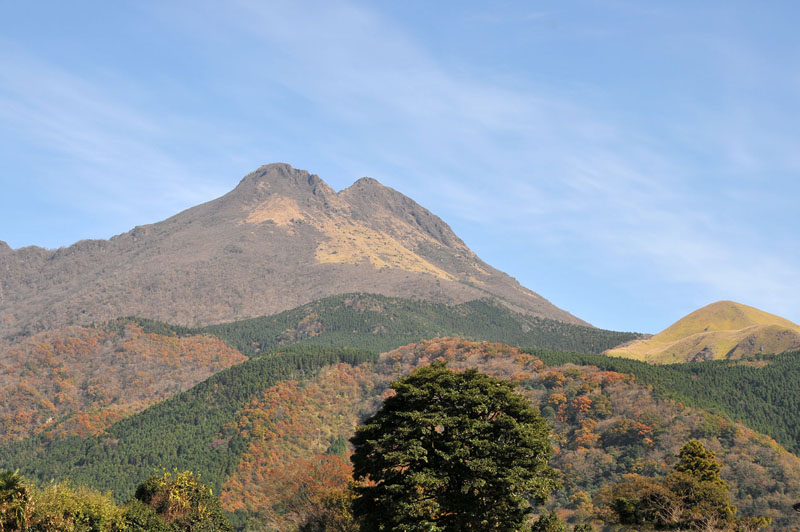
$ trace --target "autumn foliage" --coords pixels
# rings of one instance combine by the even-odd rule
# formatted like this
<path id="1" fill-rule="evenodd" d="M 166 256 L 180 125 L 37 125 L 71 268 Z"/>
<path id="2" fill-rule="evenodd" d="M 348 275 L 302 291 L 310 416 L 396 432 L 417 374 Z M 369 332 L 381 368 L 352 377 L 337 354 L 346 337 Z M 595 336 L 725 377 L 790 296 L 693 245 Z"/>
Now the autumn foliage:
<path id="1" fill-rule="evenodd" d="M 176 337 L 145 333 L 140 326 L 129 324 L 119 332 L 99 328 L 69 327 L 40 333 L 0 352 L 0 443 L 20 439 L 31 434 L 46 431 L 52 438 L 72 435 L 87 436 L 99 433 L 115 422 L 190 387 L 221 370 L 247 359 L 215 337 L 204 335 Z"/>
<path id="2" fill-rule="evenodd" d="M 445 361 L 452 370 L 472 368 L 516 383 L 551 422 L 555 454 L 552 464 L 560 473 L 565 488 L 554 493 L 547 508 L 558 509 L 565 518 L 577 524 L 593 518 L 599 510 L 592 497 L 611 480 L 630 474 L 652 477 L 667 474 L 683 442 L 698 437 L 726 464 L 721 473 L 731 487 L 731 497 L 742 515 L 766 515 L 781 519 L 800 491 L 800 461 L 773 442 L 741 426 L 712 415 L 657 398 L 628 375 L 582 366 L 547 367 L 536 357 L 505 345 L 448 338 L 438 338 L 405 346 L 380 356 L 378 362 L 354 367 L 342 365 L 325 368 L 312 382 L 282 382 L 243 409 L 236 428 L 249 443 L 236 472 L 225 482 L 223 498 L 226 509 L 253 512 L 277 530 L 287 530 L 313 515 L 320 515 L 327 495 L 347 487 L 348 477 L 344 470 L 321 476 L 315 471 L 337 471 L 327 450 L 339 435 L 348 438 L 359 421 L 376 410 L 382 399 L 391 394 L 387 383 L 435 360 Z M 300 513 L 293 501 L 309 502 Z"/>

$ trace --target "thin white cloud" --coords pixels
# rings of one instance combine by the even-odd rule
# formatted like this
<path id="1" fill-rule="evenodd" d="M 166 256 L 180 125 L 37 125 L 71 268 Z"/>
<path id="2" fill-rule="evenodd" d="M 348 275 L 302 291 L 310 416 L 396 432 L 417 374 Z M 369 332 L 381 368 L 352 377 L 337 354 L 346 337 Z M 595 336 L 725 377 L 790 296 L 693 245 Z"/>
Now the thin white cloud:
<path id="1" fill-rule="evenodd" d="M 368 6 L 347 2 L 262 2 L 242 0 L 225 3 L 157 3 L 143 8 L 169 27 L 203 43 L 213 42 L 213 61 L 223 61 L 238 78 L 220 82 L 220 89 L 234 99 L 252 99 L 251 122 L 243 123 L 242 144 L 224 156 L 242 162 L 280 149 L 280 135 L 309 142 L 302 147 L 357 177 L 368 173 L 416 198 L 449 221 L 454 217 L 496 231 L 522 233 L 553 254 L 566 250 L 586 260 L 586 268 L 608 268 L 617 277 L 644 270 L 665 282 L 695 285 L 701 297 L 732 298 L 765 305 L 800 319 L 797 297 L 800 274 L 800 250 L 771 249 L 748 224 L 726 213 L 781 194 L 770 189 L 769 171 L 800 171 L 800 156 L 790 131 L 770 129 L 763 116 L 746 105 L 732 114 L 729 107 L 686 109 L 698 119 L 668 129 L 663 136 L 592 107 L 590 92 L 566 94 L 533 80 L 500 78 L 443 63 L 402 28 Z M 114 93 L 114 87 L 63 71 L 34 57 L 6 53 L 0 56 L 0 115 L 30 135 L 82 162 L 82 175 L 101 190 L 106 177 L 115 174 L 153 186 L 179 203 L 209 198 L 216 190 L 209 176 L 199 190 L 187 161 L 158 145 L 175 135 L 190 134 L 204 148 L 213 144 L 203 136 L 233 135 L 226 145 L 234 144 L 237 135 L 176 115 L 171 123 Z M 734 187 L 719 190 L 719 197 L 727 193 L 731 206 L 702 198 L 698 178 L 725 184 L 726 175 L 699 175 L 687 147 L 696 147 L 698 158 L 715 156 L 727 170 L 760 174 L 765 188 L 737 201 Z M 281 114 L 259 90 L 290 93 L 315 120 Z M 638 10 L 634 2 L 615 2 L 618 10 Z M 330 130 L 326 135 L 313 131 L 321 120 Z M 733 61 L 730 49 L 718 52 Z M 759 58 L 748 56 L 750 69 Z M 135 176 L 146 167 L 147 177 Z"/>
<path id="2" fill-rule="evenodd" d="M 220 187 L 191 174 L 189 167 L 160 147 L 174 133 L 163 126 L 160 120 L 139 106 L 125 102 L 121 97 L 124 88 L 71 73 L 9 44 L 0 51 L 0 118 L 20 136 L 49 151 L 60 154 L 71 168 L 54 167 L 44 170 L 53 186 L 58 186 L 62 195 L 90 199 L 91 209 L 105 209 L 110 213 L 133 213 L 137 206 L 130 199 L 149 197 L 151 204 L 161 203 L 162 207 L 186 206 L 203 201 L 222 191 Z"/>
<path id="3" fill-rule="evenodd" d="M 370 145 L 354 148 L 375 154 L 399 169 L 393 177 L 409 191 L 421 191 L 451 214 L 474 222 L 526 229 L 542 242 L 588 248 L 598 262 L 619 263 L 619 257 L 629 257 L 634 268 L 647 268 L 666 282 L 694 284 L 707 295 L 767 302 L 799 316 L 800 308 L 788 301 L 796 299 L 800 263 L 765 248 L 758 243 L 729 236 L 748 232 L 743 226 L 738 232 L 736 218 L 719 219 L 724 207 L 703 208 L 687 162 L 677 160 L 653 138 L 540 87 L 510 88 L 448 70 L 394 25 L 366 7 L 341 2 L 317 4 L 314 9 L 292 3 L 268 4 L 242 1 L 225 13 L 230 22 L 270 49 L 284 52 L 271 68 L 280 74 L 273 77 L 352 128 L 394 132 Z M 789 160 L 796 156 L 785 138 L 759 138 L 745 134 L 749 121 L 733 117 L 709 127 L 705 137 L 720 136 L 732 166 L 752 168 L 766 159 L 766 142 L 777 142 L 776 151 Z"/>

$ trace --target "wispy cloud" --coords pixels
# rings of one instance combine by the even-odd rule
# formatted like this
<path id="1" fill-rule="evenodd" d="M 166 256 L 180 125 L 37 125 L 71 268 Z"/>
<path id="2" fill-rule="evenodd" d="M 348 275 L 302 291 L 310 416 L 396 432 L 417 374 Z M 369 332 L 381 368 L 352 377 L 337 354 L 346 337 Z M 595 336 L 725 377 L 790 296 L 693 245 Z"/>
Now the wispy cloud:
<path id="1" fill-rule="evenodd" d="M 245 167 L 277 159 L 307 167 L 335 185 L 346 186 L 352 178 L 369 174 L 417 199 L 448 221 L 473 230 L 473 241 L 507 238 L 522 271 L 530 259 L 560 261 L 621 286 L 632 277 L 657 278 L 663 296 L 677 286 L 693 305 L 728 297 L 782 312 L 799 322 L 800 248 L 793 236 L 799 227 L 780 214 L 800 193 L 799 179 L 786 178 L 800 171 L 797 122 L 781 117 L 781 109 L 753 96 L 752 78 L 775 76 L 772 66 L 744 41 L 731 45 L 724 39 L 700 41 L 680 24 L 681 60 L 702 54 L 724 82 L 699 98 L 686 98 L 668 110 L 642 96 L 649 114 L 603 104 L 603 86 L 560 83 L 527 73 L 451 61 L 374 5 L 346 1 L 310 2 L 235 0 L 224 5 L 202 1 L 141 4 L 140 10 L 188 43 L 210 72 L 206 108 L 170 109 L 169 100 L 149 94 L 164 87 L 143 85 L 138 92 L 124 85 L 137 80 L 68 71 L 22 50 L 4 46 L 0 58 L 0 116 L 38 143 L 69 156 L 75 175 L 103 198 L 118 198 L 109 208 L 126 210 L 131 195 L 163 195 L 163 203 L 188 205 L 225 191 L 231 181 L 215 180 L 214 172 L 228 164 Z M 539 25 L 558 24 L 558 44 L 578 34 L 581 46 L 604 43 L 616 34 L 594 19 L 578 27 L 562 16 L 512 3 L 489 14 L 476 8 L 471 14 L 473 22 L 502 26 L 509 17 Z M 647 18 L 681 20 L 671 8 L 643 9 L 633 1 L 606 2 L 616 17 L 632 16 L 638 32 Z M 788 92 L 800 86 L 800 74 L 787 72 Z M 754 218 L 775 217 L 772 227 L 755 223 Z M 676 75 L 690 74 L 681 63 Z M 644 301 L 649 294 L 627 293 Z"/>
<path id="2" fill-rule="evenodd" d="M 747 228 L 725 213 L 742 205 L 704 205 L 704 186 L 697 182 L 691 162 L 658 138 L 529 81 L 511 84 L 475 77 L 473 72 L 457 72 L 438 62 L 402 30 L 366 7 L 345 3 L 324 3 L 311 10 L 292 3 L 270 4 L 243 1 L 227 13 L 230 22 L 268 49 L 283 52 L 271 67 L 278 74 L 270 80 L 282 83 L 351 128 L 363 128 L 362 144 L 343 148 L 345 159 L 357 159 L 353 151 L 367 153 L 396 170 L 384 177 L 436 205 L 436 210 L 502 230 L 511 226 L 536 237 L 539 245 L 566 246 L 594 258 L 592 268 L 607 260 L 609 267 L 619 267 L 621 256 L 630 260 L 630 268 L 647 270 L 667 282 L 695 285 L 700 297 L 727 297 L 765 304 L 800 318 L 800 309 L 794 303 L 800 277 L 800 262 L 769 249 L 755 238 L 747 239 Z M 701 148 L 724 142 L 724 155 L 732 167 L 751 169 L 764 160 L 775 159 L 764 151 L 771 145 L 789 169 L 795 153 L 788 137 L 746 135 L 748 120 L 734 116 L 694 130 L 687 142 L 697 141 Z"/>
<path id="3" fill-rule="evenodd" d="M 224 189 L 205 178 L 193 174 L 191 167 L 164 148 L 176 131 L 163 126 L 164 116 L 159 117 L 139 104 L 126 102 L 124 96 L 131 89 L 105 80 L 94 80 L 74 74 L 9 44 L 0 51 L 0 116 L 16 133 L 42 149 L 60 154 L 64 166 L 41 169 L 48 177 L 40 176 L 51 184 L 42 193 L 55 193 L 63 198 L 72 196 L 72 203 L 95 210 L 102 209 L 118 215 L 133 214 L 140 203 L 131 202 L 132 198 L 150 197 L 153 209 L 183 207 L 205 200 Z M 184 125 L 186 132 L 192 128 Z"/>

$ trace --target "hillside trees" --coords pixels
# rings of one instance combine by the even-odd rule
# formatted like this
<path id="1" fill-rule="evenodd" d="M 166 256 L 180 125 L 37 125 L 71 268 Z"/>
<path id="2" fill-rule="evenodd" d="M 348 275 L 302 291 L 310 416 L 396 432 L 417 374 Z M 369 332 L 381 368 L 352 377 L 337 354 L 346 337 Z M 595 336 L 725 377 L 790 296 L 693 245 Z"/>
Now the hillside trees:
<path id="1" fill-rule="evenodd" d="M 597 355 L 531 349 L 526 351 L 550 366 L 573 364 L 584 366 L 596 366 L 600 369 L 634 375 L 638 383 L 651 387 L 659 396 L 668 397 L 685 405 L 710 411 L 733 420 L 740 420 L 751 428 L 770 436 L 795 454 L 800 453 L 800 399 L 800 388 L 796 384 L 800 379 L 800 351 L 754 357 L 748 360 L 721 360 L 675 364 L 659 366 L 635 360 Z"/>
<path id="2" fill-rule="evenodd" d="M 109 493 L 102 493 L 83 486 L 74 487 L 68 482 L 50 483 L 42 487 L 31 485 L 16 472 L 6 471 L 0 472 L 0 532 L 217 532 L 233 532 L 232 528 L 224 514 L 218 498 L 190 471 L 181 472 L 177 471 L 152 476 L 137 487 L 136 496 L 123 506 L 117 506 Z"/>
<path id="3" fill-rule="evenodd" d="M 22 473 L 38 480 L 72 478 L 75 482 L 87 484 L 102 490 L 113 490 L 118 502 L 129 499 L 137 483 L 147 478 L 154 469 L 173 466 L 198 472 L 216 492 L 220 491 L 223 479 L 233 471 L 245 446 L 231 425 L 237 413 L 247 402 L 279 382 L 292 379 L 302 380 L 313 375 L 325 366 L 340 362 L 356 365 L 376 358 L 372 353 L 344 348 L 306 348 L 300 346 L 282 351 L 280 356 L 259 357 L 218 373 L 199 385 L 143 412 L 118 422 L 101 435 L 85 439 L 76 438 L 48 441 L 45 434 L 0 447 L 0 468 L 20 467 Z"/>
<path id="4" fill-rule="evenodd" d="M 22 477 L 16 472 L 8 471 L 4 471 L 0 473 L 0 532 L 24 529 L 31 517 L 30 496 L 30 492 L 28 488 L 24 483 Z"/>
<path id="5" fill-rule="evenodd" d="M 663 480 L 628 474 L 624 480 L 606 489 L 599 497 L 610 511 L 608 515 L 620 524 L 642 526 L 658 529 L 715 531 L 756 530 L 769 524 L 771 520 L 763 518 L 736 518 L 737 508 L 729 503 L 729 486 L 720 476 L 720 466 L 713 453 L 696 440 L 691 440 L 685 443 L 678 454 L 679 461 Z"/>
<path id="6" fill-rule="evenodd" d="M 387 398 L 378 412 L 366 420 L 351 440 L 355 448 L 352 458 L 355 479 L 365 481 L 355 487 L 354 515 L 359 519 L 362 531 L 444 532 L 473 530 L 490 531 L 517 531 L 531 510 L 528 500 L 542 500 L 556 487 L 555 472 L 547 464 L 552 455 L 547 423 L 509 383 L 472 370 L 457 373 L 436 362 L 392 383 L 395 394 Z"/>

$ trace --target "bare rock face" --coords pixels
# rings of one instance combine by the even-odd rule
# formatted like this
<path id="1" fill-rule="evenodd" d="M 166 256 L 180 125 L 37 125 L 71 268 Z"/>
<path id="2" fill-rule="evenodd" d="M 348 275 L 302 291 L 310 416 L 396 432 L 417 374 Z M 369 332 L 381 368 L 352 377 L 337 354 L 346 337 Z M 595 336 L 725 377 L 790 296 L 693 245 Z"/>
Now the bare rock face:
<path id="1" fill-rule="evenodd" d="M 264 166 L 246 176 L 235 189 L 220 198 L 189 209 L 159 223 L 138 227 L 108 240 L 88 240 L 55 250 L 30 247 L 13 250 L 0 241 L 0 338 L 9 339 L 64 325 L 83 325 L 122 316 L 136 315 L 186 325 L 203 325 L 280 312 L 326 296 L 352 292 L 364 292 L 453 303 L 491 296 L 518 311 L 572 323 L 583 323 L 479 259 L 443 221 L 407 197 L 373 179 L 364 177 L 338 194 L 317 176 L 281 163 Z"/>

